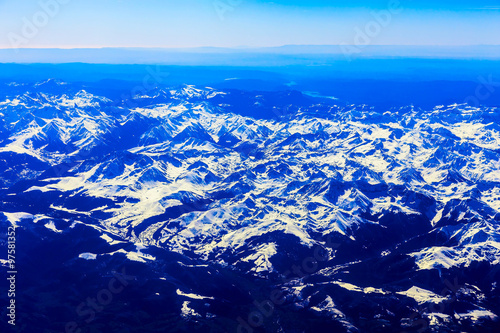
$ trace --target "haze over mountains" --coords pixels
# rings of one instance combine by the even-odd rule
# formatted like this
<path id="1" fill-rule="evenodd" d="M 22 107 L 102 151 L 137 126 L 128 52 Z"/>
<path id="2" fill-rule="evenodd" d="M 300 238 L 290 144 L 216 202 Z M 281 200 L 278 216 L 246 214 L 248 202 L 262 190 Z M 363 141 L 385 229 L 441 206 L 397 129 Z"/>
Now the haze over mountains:
<path id="1" fill-rule="evenodd" d="M 241 66 L 260 66 L 321 65 L 330 65 L 347 60 L 373 58 L 417 58 L 448 59 L 500 59 L 500 45 L 450 46 L 416 46 L 362 45 L 286 45 L 279 47 L 270 47 L 254 48 L 248 47 L 232 48 L 210 47 L 188 48 L 76 48 L 70 49 L 48 48 L 34 48 L 0 49 L 0 63 L 69 63 L 78 62 L 108 64 L 150 64 L 193 65 L 206 66 L 210 65 Z"/>

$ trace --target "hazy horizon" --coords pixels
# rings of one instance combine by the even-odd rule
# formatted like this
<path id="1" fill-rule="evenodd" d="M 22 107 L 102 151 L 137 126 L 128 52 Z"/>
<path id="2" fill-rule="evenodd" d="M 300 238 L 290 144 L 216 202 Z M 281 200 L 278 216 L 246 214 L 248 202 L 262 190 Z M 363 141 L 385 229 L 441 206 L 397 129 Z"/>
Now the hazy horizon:
<path id="1" fill-rule="evenodd" d="M 228 48 L 210 47 L 188 48 L 116 48 L 112 47 L 98 48 L 70 48 L 66 49 L 52 48 L 28 48 L 15 50 L 9 49 L 0 49 L 0 63 L 71 63 L 76 62 L 102 64 L 144 64 L 199 65 L 261 66 L 314 65 L 329 65 L 342 61 L 349 61 L 357 59 L 400 58 L 494 60 L 500 60 L 500 46 L 492 45 L 464 46 L 400 46 L 394 45 L 388 46 L 372 45 L 361 48 L 355 45 L 285 45 L 280 47 L 246 48 Z"/>

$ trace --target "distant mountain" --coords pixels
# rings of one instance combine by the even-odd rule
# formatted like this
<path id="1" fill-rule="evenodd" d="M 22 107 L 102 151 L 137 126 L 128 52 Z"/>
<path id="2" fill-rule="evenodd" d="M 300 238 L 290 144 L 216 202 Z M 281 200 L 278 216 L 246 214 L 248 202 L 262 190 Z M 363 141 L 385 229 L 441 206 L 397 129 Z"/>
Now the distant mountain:
<path id="1" fill-rule="evenodd" d="M 69 49 L 39 48 L 0 49 L 0 63 L 48 63 L 52 64 L 63 63 L 75 63 L 80 62 L 100 64 L 155 64 L 217 66 L 274 66 L 277 62 L 281 65 L 307 65 L 312 62 L 331 65 L 338 61 L 347 58 L 352 59 L 375 58 L 391 58 L 395 57 L 414 58 L 469 59 L 500 60 L 500 45 L 441 46 L 407 45 L 285 45 L 277 47 L 244 47 L 236 48 L 214 47 L 172 48 L 77 48 Z"/>

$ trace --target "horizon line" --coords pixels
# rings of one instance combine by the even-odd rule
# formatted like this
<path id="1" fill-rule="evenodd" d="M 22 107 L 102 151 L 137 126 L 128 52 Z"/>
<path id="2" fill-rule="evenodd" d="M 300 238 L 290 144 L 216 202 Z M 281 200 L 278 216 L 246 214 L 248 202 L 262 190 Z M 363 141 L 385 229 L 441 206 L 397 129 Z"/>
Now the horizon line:
<path id="1" fill-rule="evenodd" d="M 94 46 L 72 47 L 50 46 L 52 47 L 21 47 L 17 48 L 13 47 L 0 47 L 0 50 L 42 50 L 46 49 L 55 50 L 73 50 L 90 49 L 94 50 L 105 49 L 132 49 L 155 50 L 201 49 L 207 48 L 218 49 L 232 49 L 236 50 L 255 49 L 284 48 L 282 47 L 334 47 L 351 46 L 360 47 L 359 45 L 353 44 L 282 44 L 284 45 L 266 46 L 185 46 L 182 47 L 178 46 Z M 500 44 L 475 44 L 461 45 L 457 44 L 453 45 L 433 44 L 373 44 L 369 45 L 363 45 L 362 48 L 379 47 L 429 47 L 452 48 L 483 47 L 500 47 Z"/>

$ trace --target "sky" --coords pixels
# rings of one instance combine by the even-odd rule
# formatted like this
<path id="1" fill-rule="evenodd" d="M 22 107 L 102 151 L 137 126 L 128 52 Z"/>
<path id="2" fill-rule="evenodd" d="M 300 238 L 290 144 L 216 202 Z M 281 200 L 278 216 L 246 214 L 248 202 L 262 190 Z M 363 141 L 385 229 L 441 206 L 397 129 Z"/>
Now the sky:
<path id="1" fill-rule="evenodd" d="M 165 48 L 210 46 L 215 47 L 263 47 L 287 45 L 370 45 L 500 45 L 500 3 L 496 0 L 475 1 L 429 0 L 414 1 L 410 0 L 373 0 L 326 1 L 316 0 L 276 0 L 272 1 L 252 0 L 22 0 L 0 0 L 0 48 L 89 48 L 112 47 L 155 47 Z"/>

